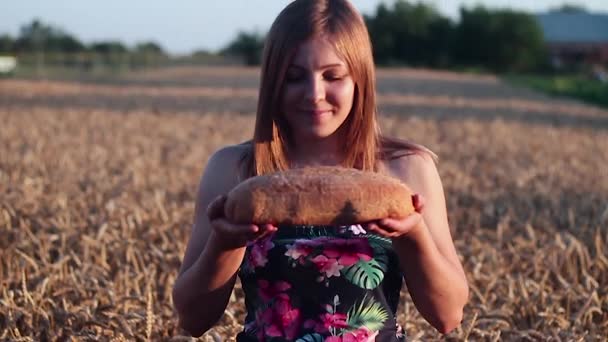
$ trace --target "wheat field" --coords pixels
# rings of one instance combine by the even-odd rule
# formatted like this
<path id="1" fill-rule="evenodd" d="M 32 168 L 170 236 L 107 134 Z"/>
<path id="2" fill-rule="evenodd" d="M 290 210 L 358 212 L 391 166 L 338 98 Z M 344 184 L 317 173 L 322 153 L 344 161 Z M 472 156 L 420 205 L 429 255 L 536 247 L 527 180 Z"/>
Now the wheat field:
<path id="1" fill-rule="evenodd" d="M 3 79 L 0 84 L 0 341 L 193 341 L 178 326 L 170 295 L 191 229 L 197 184 L 209 155 L 219 147 L 249 139 L 252 135 L 259 73 L 258 69 L 233 68 L 172 68 L 136 73 L 110 79 L 52 80 Z M 425 70 L 378 70 L 380 123 L 385 133 L 425 144 L 439 155 L 439 170 L 444 184 L 452 233 L 472 290 L 461 327 L 443 337 L 419 316 L 406 290 L 402 294 L 398 318 L 412 341 L 604 341 L 608 335 L 608 111 L 573 101 L 552 98 L 509 86 L 492 76 L 477 76 Z M 221 323 L 198 340 L 206 341 L 230 341 L 241 328 L 244 317 L 243 294 L 238 283 Z"/>

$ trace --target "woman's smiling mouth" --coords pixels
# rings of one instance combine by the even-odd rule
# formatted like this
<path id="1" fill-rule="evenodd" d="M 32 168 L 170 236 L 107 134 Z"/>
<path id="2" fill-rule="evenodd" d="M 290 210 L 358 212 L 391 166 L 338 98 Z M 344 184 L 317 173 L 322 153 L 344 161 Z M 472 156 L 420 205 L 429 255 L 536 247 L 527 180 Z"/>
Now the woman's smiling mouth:
<path id="1" fill-rule="evenodd" d="M 331 109 L 313 109 L 309 110 L 301 110 L 303 113 L 314 116 L 319 116 L 323 114 L 331 112 Z"/>

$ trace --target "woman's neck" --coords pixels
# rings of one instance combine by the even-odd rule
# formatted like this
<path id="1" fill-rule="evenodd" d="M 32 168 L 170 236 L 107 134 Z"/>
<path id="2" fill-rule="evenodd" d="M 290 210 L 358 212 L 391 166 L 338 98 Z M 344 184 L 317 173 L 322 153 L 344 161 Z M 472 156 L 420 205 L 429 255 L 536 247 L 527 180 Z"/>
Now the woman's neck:
<path id="1" fill-rule="evenodd" d="M 293 149 L 289 158 L 291 162 L 291 167 L 318 166 L 322 165 L 329 166 L 333 166 L 341 164 L 344 157 L 336 138 L 332 136 L 324 139 L 304 141 L 300 140 L 298 144 Z"/>

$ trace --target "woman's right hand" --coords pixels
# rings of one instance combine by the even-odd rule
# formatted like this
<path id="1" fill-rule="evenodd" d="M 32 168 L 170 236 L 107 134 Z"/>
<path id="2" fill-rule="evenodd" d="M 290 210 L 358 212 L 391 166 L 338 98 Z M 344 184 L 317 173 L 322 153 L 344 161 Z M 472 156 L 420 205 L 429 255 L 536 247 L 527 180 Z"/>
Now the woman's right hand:
<path id="1" fill-rule="evenodd" d="M 235 249 L 247 246 L 247 243 L 267 236 L 277 231 L 277 227 L 271 224 L 263 224 L 259 225 L 253 224 L 236 224 L 229 221 L 225 218 L 224 211 L 224 205 L 227 198 L 224 194 L 217 197 L 211 202 L 207 208 L 207 213 L 212 229 L 214 237 L 213 238 L 219 244 L 221 248 L 226 250 Z"/>

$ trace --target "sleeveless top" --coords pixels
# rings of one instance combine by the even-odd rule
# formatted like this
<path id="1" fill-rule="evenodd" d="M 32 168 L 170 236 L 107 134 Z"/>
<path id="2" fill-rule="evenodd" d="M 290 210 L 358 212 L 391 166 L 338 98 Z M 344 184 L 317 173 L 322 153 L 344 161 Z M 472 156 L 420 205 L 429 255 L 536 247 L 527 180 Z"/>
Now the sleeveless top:
<path id="1" fill-rule="evenodd" d="M 405 333 L 395 320 L 403 279 L 396 252 L 392 248 L 391 240 L 372 233 L 367 233 L 362 225 L 340 226 L 301 226 L 282 226 L 272 235 L 249 244 L 246 249 L 245 257 L 238 272 L 245 296 L 246 317 L 244 330 L 236 336 L 236 342 L 263 341 L 333 342 L 378 341 L 405 341 Z"/>

